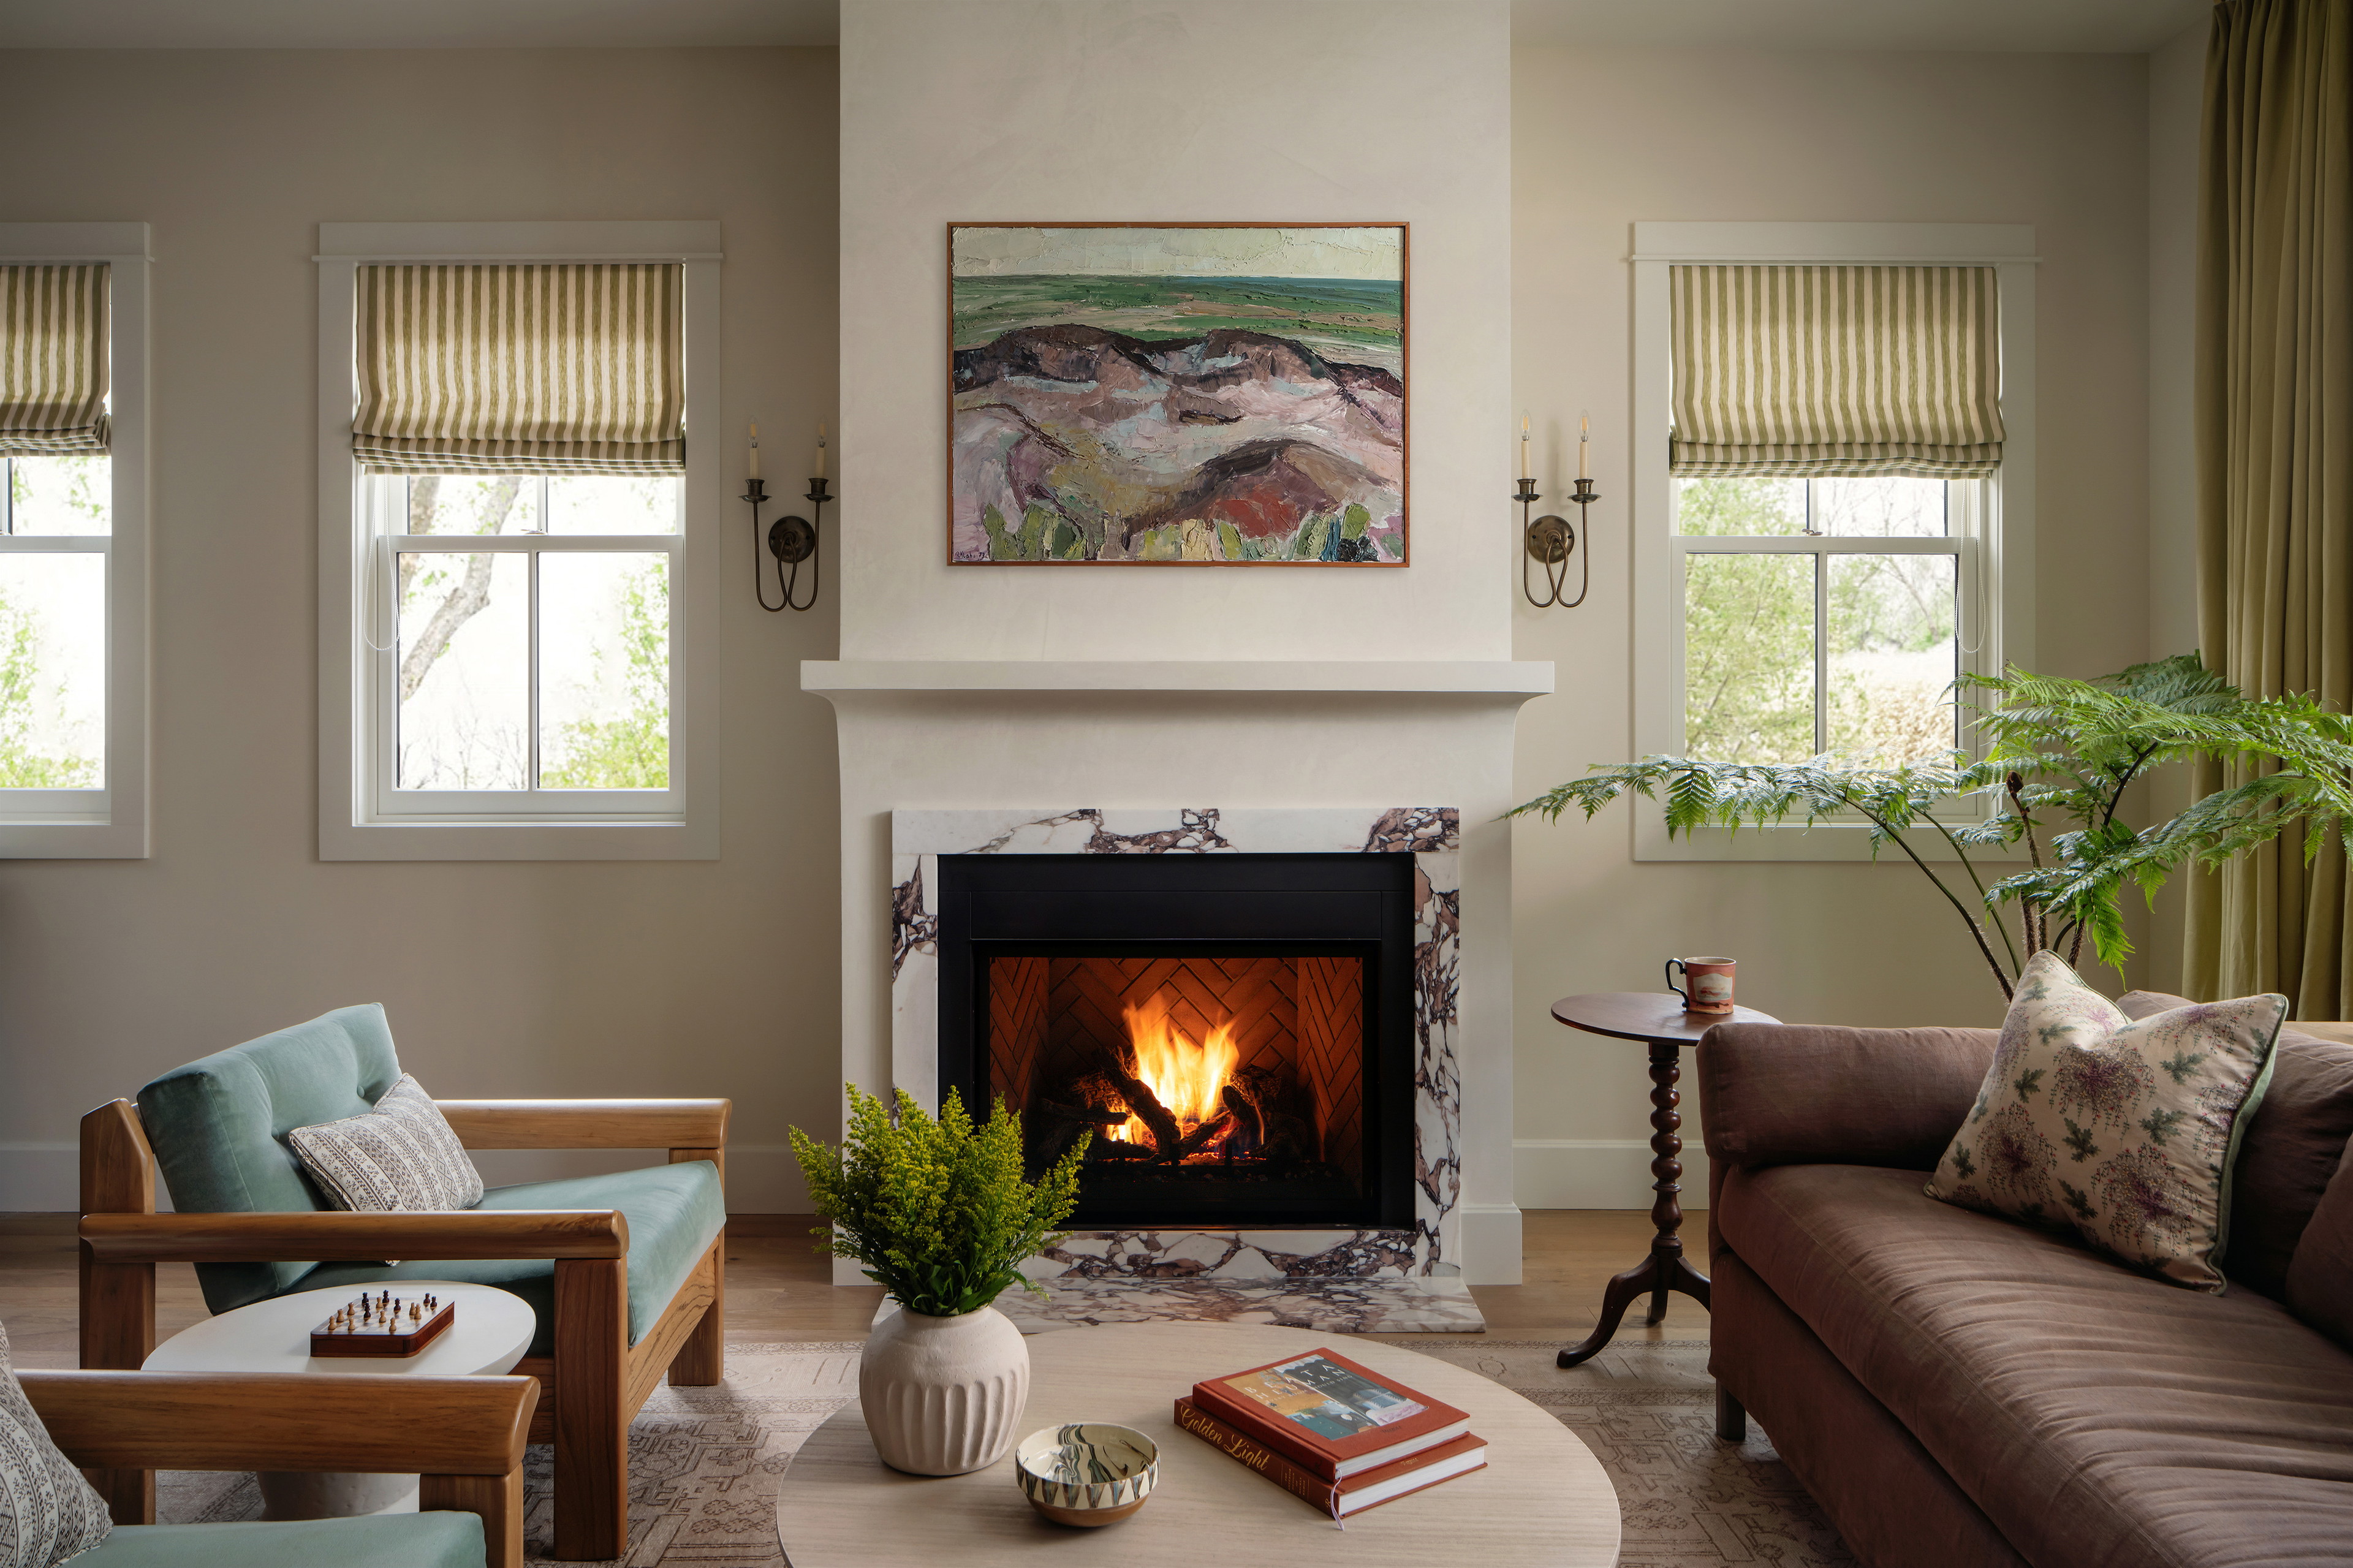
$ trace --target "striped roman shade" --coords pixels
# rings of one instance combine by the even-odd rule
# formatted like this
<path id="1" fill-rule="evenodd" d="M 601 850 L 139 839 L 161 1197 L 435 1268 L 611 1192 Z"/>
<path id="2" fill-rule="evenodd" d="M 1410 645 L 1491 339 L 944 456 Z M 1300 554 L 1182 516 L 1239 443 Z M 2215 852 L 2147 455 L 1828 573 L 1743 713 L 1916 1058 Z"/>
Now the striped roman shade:
<path id="1" fill-rule="evenodd" d="M 679 474 L 684 466 L 681 267 L 675 264 L 364 265 L 357 270 L 357 403 L 353 451 L 371 472 L 491 472 L 508 474 Z"/>
<path id="2" fill-rule="evenodd" d="M 1982 267 L 1707 265 L 1672 268 L 1672 420 L 1671 471 L 1679 476 L 1907 476 L 1949 479 L 1987 474 L 2000 465 L 2003 430 L 2000 407 L 1999 317 L 1995 270 Z"/>
<path id="3" fill-rule="evenodd" d="M 106 263 L 0 265 L 0 457 L 107 452 L 111 430 L 105 405 L 110 382 L 110 268 Z"/>

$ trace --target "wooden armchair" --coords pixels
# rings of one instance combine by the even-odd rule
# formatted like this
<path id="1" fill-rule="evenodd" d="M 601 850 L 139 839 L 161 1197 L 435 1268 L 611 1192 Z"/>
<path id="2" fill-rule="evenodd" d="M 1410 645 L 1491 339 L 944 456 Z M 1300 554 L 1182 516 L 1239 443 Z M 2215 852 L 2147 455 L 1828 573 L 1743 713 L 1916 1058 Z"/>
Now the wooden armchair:
<path id="1" fill-rule="evenodd" d="M 398 1076 L 377 1008 L 353 1008 L 204 1059 L 88 1114 L 81 1122 L 80 1363 L 86 1368 L 137 1369 L 154 1347 L 154 1264 L 194 1262 L 216 1312 L 282 1292 L 384 1279 L 470 1278 L 516 1290 L 541 1314 L 540 1337 L 515 1371 L 540 1380 L 530 1440 L 554 1443 L 554 1556 L 570 1561 L 617 1558 L 628 1541 L 628 1425 L 665 1374 L 673 1384 L 713 1384 L 723 1377 L 724 1202 L 712 1173 L 643 1171 L 493 1189 L 475 1210 L 438 1213 L 356 1213 L 320 1208 L 282 1142 L 286 1130 L 326 1120 L 315 1082 L 274 1085 L 278 1105 L 252 1110 L 246 1131 L 201 1129 L 206 1138 L 241 1144 L 234 1183 L 210 1183 L 192 1168 L 187 1127 L 173 1128 L 175 1152 L 163 1160 L 180 1207 L 214 1212 L 154 1212 L 158 1153 L 150 1140 L 161 1088 L 210 1071 L 206 1094 L 269 1096 L 240 1053 L 358 1047 L 361 1110 Z M 469 1148 L 666 1148 L 670 1167 L 705 1161 L 723 1182 L 728 1100 L 454 1101 L 438 1103 Z M 121 1521 L 153 1519 L 153 1474 L 126 1465 L 92 1477 Z M 266 1209 L 237 1213 L 223 1194 L 258 1194 Z M 664 1301 L 653 1281 L 680 1279 Z M 645 1274 L 631 1290 L 631 1258 Z"/>
<path id="2" fill-rule="evenodd" d="M 522 1568 L 522 1465 L 538 1387 L 529 1377 L 432 1377 L 389 1374 L 252 1376 L 25 1370 L 17 1374 L 42 1423 L 69 1462 L 96 1470 L 340 1470 L 420 1474 L 420 1513 L 463 1512 L 480 1516 L 486 1568 Z M 333 1530 L 293 1522 L 280 1526 L 182 1526 L 138 1557 L 143 1562 L 164 1559 L 166 1546 L 182 1548 L 192 1568 L 222 1562 L 231 1543 L 207 1535 L 236 1531 L 248 1552 L 274 1534 L 293 1537 L 283 1554 L 332 1548 Z M 119 1536 L 82 1559 L 100 1568 L 122 1538 Z M 434 1523 L 407 1514 L 420 1534 Z"/>

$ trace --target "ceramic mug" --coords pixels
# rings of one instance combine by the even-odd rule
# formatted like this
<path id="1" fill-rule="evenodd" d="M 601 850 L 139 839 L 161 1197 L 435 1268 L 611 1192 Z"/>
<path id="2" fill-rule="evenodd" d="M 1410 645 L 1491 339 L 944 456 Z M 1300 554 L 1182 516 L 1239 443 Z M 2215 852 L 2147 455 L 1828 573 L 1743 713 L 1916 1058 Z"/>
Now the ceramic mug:
<path id="1" fill-rule="evenodd" d="M 1734 1010 L 1734 983 L 1736 960 L 1725 957 L 1694 957 L 1666 960 L 1665 972 L 1669 988 L 1684 1000 L 1687 1011 L 1730 1015 Z M 1676 969 L 1682 969 L 1688 990 L 1674 984 Z"/>

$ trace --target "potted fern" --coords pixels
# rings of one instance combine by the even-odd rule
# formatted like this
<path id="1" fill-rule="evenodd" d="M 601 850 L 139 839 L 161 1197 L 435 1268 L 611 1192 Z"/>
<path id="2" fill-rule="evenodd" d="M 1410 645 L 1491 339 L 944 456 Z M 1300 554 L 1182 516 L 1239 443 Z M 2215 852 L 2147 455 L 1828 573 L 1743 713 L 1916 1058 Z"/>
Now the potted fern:
<path id="1" fill-rule="evenodd" d="M 1025 1179 L 1020 1121 L 997 1099 L 986 1123 L 976 1125 L 953 1093 L 935 1120 L 902 1089 L 892 1109 L 850 1084 L 849 1133 L 838 1149 L 791 1128 L 789 1137 L 824 1227 L 822 1250 L 857 1260 L 902 1308 L 870 1334 L 861 1357 L 859 1390 L 868 1426 L 883 1462 L 910 1474 L 962 1474 L 992 1464 L 1011 1443 L 1027 1397 L 1029 1362 L 1023 1336 L 991 1303 L 1010 1285 L 1038 1289 L 1018 1271 L 1021 1262 L 1063 1238 L 1053 1231 L 1075 1206 L 1084 1138 L 1034 1184 Z"/>
<path id="2" fill-rule="evenodd" d="M 1507 814 L 1539 813 L 1552 820 L 1574 806 L 1588 818 L 1625 794 L 1662 800 L 1669 834 L 1848 816 L 1868 824 L 1873 857 L 1891 847 L 1911 861 L 1960 920 L 2007 1001 L 2028 958 L 2048 948 L 2076 963 L 2088 938 L 2097 960 L 2120 971 L 2130 952 L 2121 900 L 2134 887 L 2149 898 L 2184 866 L 2218 867 L 2247 849 L 2295 831 L 2307 862 L 2330 846 L 2353 856 L 2353 718 L 2324 710 L 2308 695 L 2251 699 L 2188 653 L 2086 681 L 2010 669 L 2000 677 L 1965 677 L 1961 685 L 1990 693 L 1992 705 L 1973 716 L 1987 750 L 1978 762 L 1958 752 L 1896 765 L 1831 753 L 1793 763 L 1749 763 L 1661 755 L 1625 764 L 1600 764 Z M 2197 759 L 2225 764 L 2233 780 L 2168 819 L 2137 830 L 2121 816 L 2129 786 L 2163 764 Z M 1997 878 L 1973 855 L 2016 847 L 2026 850 L 2027 868 Z M 1933 864 L 1915 846 L 1922 838 L 1943 845 L 1950 858 Z"/>

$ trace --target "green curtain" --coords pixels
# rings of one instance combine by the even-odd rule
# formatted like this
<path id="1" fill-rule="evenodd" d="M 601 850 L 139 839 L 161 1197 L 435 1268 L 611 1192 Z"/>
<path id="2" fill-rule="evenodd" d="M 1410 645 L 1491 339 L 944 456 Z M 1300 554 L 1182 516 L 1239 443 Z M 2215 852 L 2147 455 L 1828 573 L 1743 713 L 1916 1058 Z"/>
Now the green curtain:
<path id="1" fill-rule="evenodd" d="M 2200 638 L 2206 660 L 2253 695 L 2308 690 L 2339 710 L 2353 700 L 2353 0 L 2226 0 L 2215 9 L 2206 75 L 2200 206 L 2196 397 Z M 2353 932 L 2345 857 L 2332 845 L 2306 867 L 2295 842 L 2242 857 L 2220 873 L 2190 878 L 2185 976 L 2193 994 L 2215 997 L 2282 991 L 2303 1019 L 2353 1017 Z M 2221 785 L 2226 774 L 2208 767 L 2196 783 L 2201 791 Z"/>

